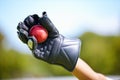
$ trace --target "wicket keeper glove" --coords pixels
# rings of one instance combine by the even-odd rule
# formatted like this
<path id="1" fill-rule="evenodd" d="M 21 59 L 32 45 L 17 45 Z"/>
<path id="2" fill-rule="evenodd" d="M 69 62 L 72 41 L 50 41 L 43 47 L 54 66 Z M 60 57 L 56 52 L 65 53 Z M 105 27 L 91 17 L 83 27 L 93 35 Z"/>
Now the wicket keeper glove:
<path id="1" fill-rule="evenodd" d="M 58 31 L 54 25 L 51 21 L 47 16 L 46 12 L 43 12 L 43 16 L 41 17 L 39 17 L 39 16 L 35 14 L 35 15 L 28 16 L 24 21 L 25 22 L 20 22 L 17 27 L 18 31 L 18 36 L 23 43 L 26 43 L 36 58 L 40 59 L 46 62 L 53 64 L 61 65 L 62 66 L 69 71 L 73 71 L 77 62 L 79 56 L 80 50 L 80 48 L 81 44 L 79 39 L 70 39 L 66 38 L 62 35 L 60 35 Z M 48 37 L 46 41 L 42 43 L 37 43 L 37 41 L 35 37 L 33 36 L 29 36 L 29 32 L 30 28 L 34 25 L 37 25 L 35 24 L 39 24 L 41 25 L 45 28 L 47 29 L 48 33 Z"/>

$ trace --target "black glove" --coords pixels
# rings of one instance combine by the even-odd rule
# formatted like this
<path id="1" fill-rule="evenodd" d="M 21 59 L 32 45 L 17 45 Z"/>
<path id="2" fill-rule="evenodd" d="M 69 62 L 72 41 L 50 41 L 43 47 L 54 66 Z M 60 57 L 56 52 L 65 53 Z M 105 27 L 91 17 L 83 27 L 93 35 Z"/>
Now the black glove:
<path id="1" fill-rule="evenodd" d="M 31 15 L 26 18 L 25 18 L 24 22 L 20 22 L 17 27 L 18 33 L 17 31 L 19 39 L 24 43 L 27 43 L 28 41 L 29 31 L 33 25 L 40 24 L 38 23 L 39 17 L 39 16 L 35 14 L 33 15 Z"/>
<path id="2" fill-rule="evenodd" d="M 28 16 L 24 21 L 23 23 L 21 22 L 19 23 L 17 27 L 18 31 L 18 35 L 21 41 L 22 41 L 27 44 L 28 44 L 28 45 L 35 57 L 49 63 L 54 64 L 60 65 L 67 69 L 69 71 L 73 71 L 73 69 L 74 69 L 78 59 L 80 51 L 80 46 L 81 44 L 79 39 L 70 39 L 63 37 L 65 36 L 60 35 L 57 29 L 56 28 L 47 16 L 46 12 L 44 12 L 42 17 L 38 17 L 37 15 Z M 48 30 L 48 37 L 46 41 L 42 43 L 37 43 L 37 41 L 35 37 L 33 36 L 29 36 L 29 32 L 30 28 L 34 25 L 36 25 L 37 24 L 41 25 Z"/>

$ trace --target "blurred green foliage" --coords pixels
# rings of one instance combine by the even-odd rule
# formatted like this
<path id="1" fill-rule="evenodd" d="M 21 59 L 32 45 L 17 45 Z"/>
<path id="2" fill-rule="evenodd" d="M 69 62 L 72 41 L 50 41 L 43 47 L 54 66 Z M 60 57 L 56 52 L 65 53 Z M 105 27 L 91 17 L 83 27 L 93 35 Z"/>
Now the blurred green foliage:
<path id="1" fill-rule="evenodd" d="M 119 62 L 120 58 L 120 36 L 103 36 L 97 35 L 93 33 L 88 32 L 88 33 L 83 34 L 80 38 L 82 41 L 82 47 L 81 54 L 81 58 L 85 60 L 95 71 L 106 74 L 120 74 L 120 66 Z"/>
<path id="2" fill-rule="evenodd" d="M 86 33 L 84 33 L 80 38 L 82 42 L 82 46 L 81 50 L 80 57 L 81 58 L 87 62 L 95 71 L 106 74 L 113 74 L 120 75 L 120 66 L 119 62 L 120 58 L 120 36 L 103 36 L 88 32 Z M 64 76 L 67 75 L 71 75 L 68 71 L 61 67 L 56 65 L 51 65 L 35 58 L 31 55 L 33 54 L 23 53 L 21 53 L 11 49 L 12 50 L 7 50 L 2 46 L 2 42 L 4 39 L 4 37 L 1 32 L 0 35 L 0 79 L 4 78 L 8 78 L 25 77 L 30 77 L 51 76 L 56 76 L 60 75 Z"/>
<path id="3" fill-rule="evenodd" d="M 65 76 L 66 75 L 70 75 L 70 73 L 61 67 L 56 65 L 51 65 L 47 63 L 37 59 L 31 54 L 27 53 L 21 53 L 15 50 L 11 49 L 12 50 L 8 49 L 10 50 L 4 48 L 2 45 L 3 45 L 2 43 L 4 39 L 4 37 L 0 32 L 0 79 L 11 78 L 26 77 L 34 77 L 32 76 L 36 77 L 47 76 L 52 76 L 57 75 L 55 76 L 61 75 Z"/>

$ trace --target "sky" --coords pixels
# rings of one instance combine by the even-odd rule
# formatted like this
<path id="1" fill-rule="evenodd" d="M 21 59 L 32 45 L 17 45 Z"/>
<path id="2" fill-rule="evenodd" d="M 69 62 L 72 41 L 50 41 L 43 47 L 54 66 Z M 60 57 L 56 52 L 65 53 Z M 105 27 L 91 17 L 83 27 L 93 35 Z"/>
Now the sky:
<path id="1" fill-rule="evenodd" d="M 19 22 L 24 20 L 28 15 L 37 14 L 40 16 L 42 16 L 42 12 L 45 11 L 47 12 L 48 16 L 52 21 L 57 28 L 61 34 L 67 37 L 74 37 L 78 35 L 82 35 L 85 31 L 86 32 L 90 31 L 101 35 L 118 35 L 120 31 L 120 0 L 0 0 L 0 32 L 2 32 L 5 36 L 5 41 L 4 46 L 9 48 L 13 48 L 19 51 L 24 52 L 28 52 L 30 51 L 26 45 L 21 42 L 18 38 L 17 34 L 17 30 L 16 28 Z"/>

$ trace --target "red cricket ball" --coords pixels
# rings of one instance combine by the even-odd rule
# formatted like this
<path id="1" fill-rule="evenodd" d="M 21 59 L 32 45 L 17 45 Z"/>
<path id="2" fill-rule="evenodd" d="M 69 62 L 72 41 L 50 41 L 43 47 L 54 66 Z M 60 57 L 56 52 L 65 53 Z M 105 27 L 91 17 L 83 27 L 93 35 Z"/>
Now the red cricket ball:
<path id="1" fill-rule="evenodd" d="M 43 26 L 39 25 L 34 25 L 30 30 L 29 34 L 31 35 L 29 36 L 34 36 L 37 40 L 38 43 L 40 43 L 44 42 L 47 38 L 48 36 L 48 32 Z"/>

